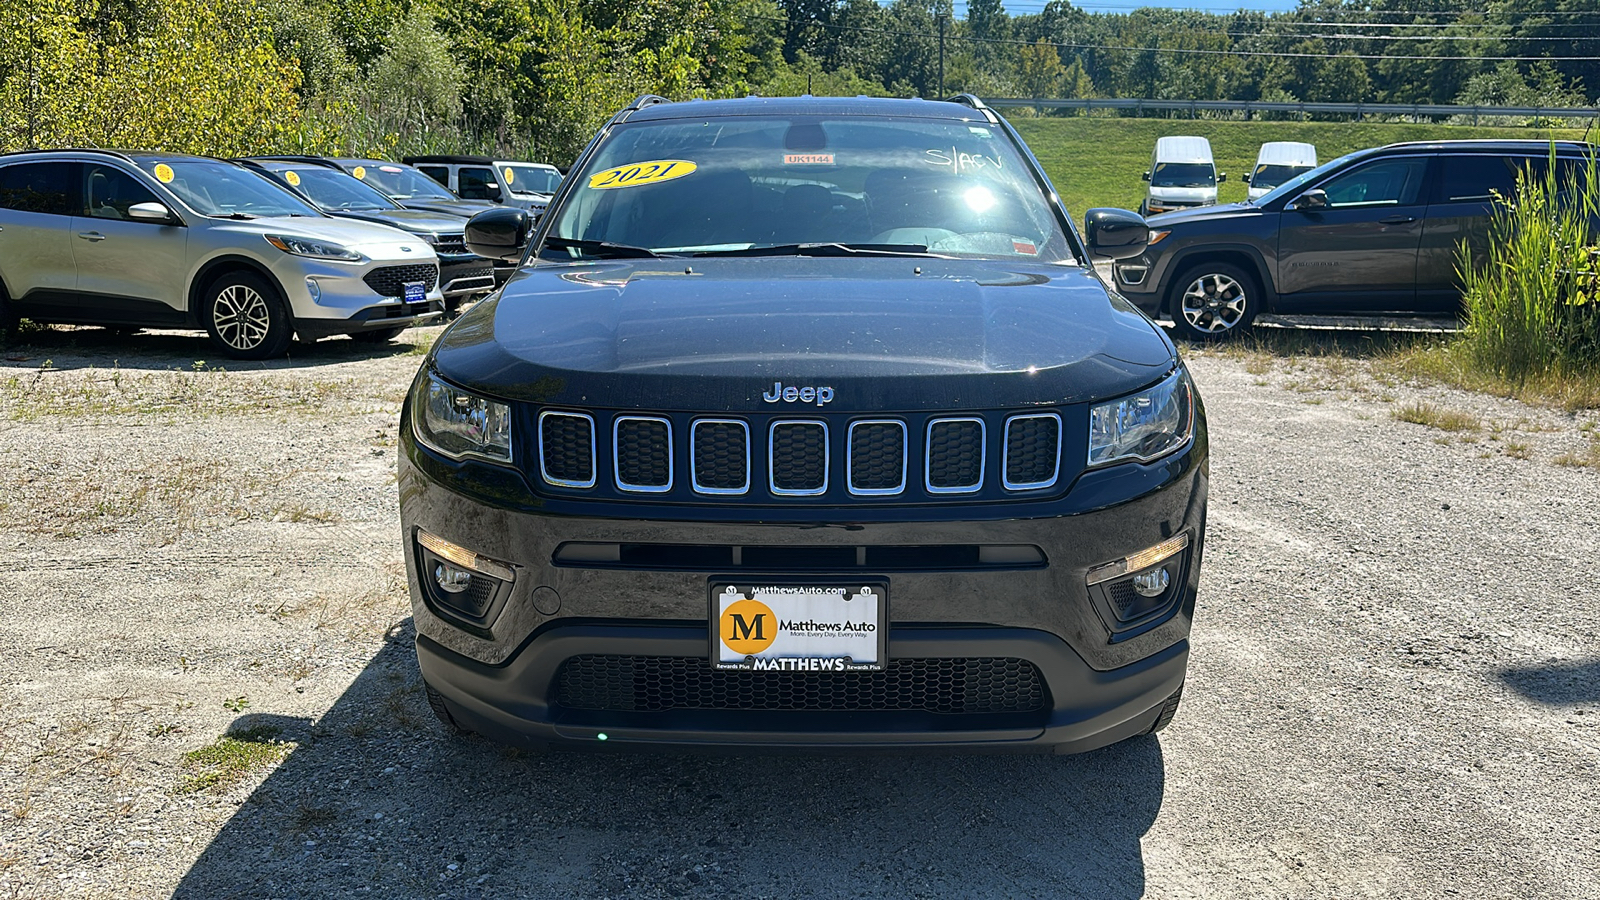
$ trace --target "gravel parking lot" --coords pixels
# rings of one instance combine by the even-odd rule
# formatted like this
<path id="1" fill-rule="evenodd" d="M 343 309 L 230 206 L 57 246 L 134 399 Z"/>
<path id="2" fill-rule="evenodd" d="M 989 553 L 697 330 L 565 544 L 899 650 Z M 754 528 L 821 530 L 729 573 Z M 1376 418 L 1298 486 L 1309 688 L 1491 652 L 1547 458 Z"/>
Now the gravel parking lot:
<path id="1" fill-rule="evenodd" d="M 203 336 L 174 332 L 118 338 L 97 329 L 55 329 L 0 350 L 0 897 L 1010 896 L 1600 898 L 1600 553 L 1600 489 L 1595 412 L 1572 414 L 1397 380 L 1360 359 L 1302 360 L 1236 350 L 1190 354 L 1213 428 L 1213 474 L 1207 554 L 1185 704 L 1169 731 L 1080 757 L 710 757 L 587 753 L 519 754 L 476 739 L 451 739 L 432 722 L 414 669 L 393 483 L 397 409 L 422 347 L 365 348 L 340 339 L 298 349 L 288 362 L 213 368 Z"/>

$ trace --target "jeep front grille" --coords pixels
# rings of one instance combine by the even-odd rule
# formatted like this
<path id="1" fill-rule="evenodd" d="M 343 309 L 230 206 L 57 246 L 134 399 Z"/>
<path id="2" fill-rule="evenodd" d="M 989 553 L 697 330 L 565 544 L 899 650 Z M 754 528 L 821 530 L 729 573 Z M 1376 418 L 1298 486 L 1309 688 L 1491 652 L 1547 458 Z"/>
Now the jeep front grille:
<path id="1" fill-rule="evenodd" d="M 827 426 L 823 421 L 779 421 L 772 423 L 769 444 L 770 487 L 773 494 L 796 496 L 825 494 L 827 488 L 829 459 Z"/>
<path id="2" fill-rule="evenodd" d="M 693 456 L 694 490 L 699 493 L 732 495 L 743 494 L 748 492 L 750 481 L 749 425 L 741 420 L 706 419 L 697 421 L 693 428 Z"/>
<path id="3" fill-rule="evenodd" d="M 595 465 L 594 421 L 588 414 L 557 411 L 544 411 L 539 416 L 539 441 L 541 470 L 545 481 L 556 486 L 578 488 L 590 488 L 596 484 Z"/>
<path id="4" fill-rule="evenodd" d="M 1053 413 L 1014 416 L 1007 421 L 1005 439 L 1006 448 L 1003 477 L 1003 485 L 1010 490 L 1044 489 L 1053 485 L 1058 476 L 1060 449 L 1060 417 Z"/>

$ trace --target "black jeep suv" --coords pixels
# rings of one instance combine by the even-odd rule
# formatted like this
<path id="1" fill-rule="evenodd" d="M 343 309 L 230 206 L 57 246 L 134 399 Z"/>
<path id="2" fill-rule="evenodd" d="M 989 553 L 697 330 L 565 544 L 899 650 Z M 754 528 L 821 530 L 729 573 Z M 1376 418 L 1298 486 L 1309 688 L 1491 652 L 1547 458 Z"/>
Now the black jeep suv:
<path id="1" fill-rule="evenodd" d="M 1089 256 L 1139 253 L 1148 229 L 1131 211 L 1091 210 L 1084 240 L 1015 131 L 973 97 L 948 101 L 802 98 L 669 102 L 645 96 L 613 118 L 585 152 L 537 225 L 522 209 L 490 210 L 467 225 L 473 251 L 525 262 L 501 293 L 471 310 L 440 337 L 417 375 L 402 416 L 398 488 L 421 668 L 432 708 L 446 724 L 522 744 L 980 748 L 1082 751 L 1166 726 L 1184 685 L 1205 521 L 1207 438 L 1199 397 L 1170 340 L 1096 277 Z"/>
<path id="2" fill-rule="evenodd" d="M 1595 147 L 1573 142 L 1475 140 L 1396 144 L 1352 153 L 1300 175 L 1256 200 L 1151 217 L 1151 238 L 1146 253 L 1114 264 L 1116 288 L 1152 316 L 1170 315 L 1181 336 L 1208 341 L 1244 331 L 1258 313 L 1448 315 L 1460 311 L 1457 247 L 1467 240 L 1481 259 L 1495 196 L 1511 196 L 1519 170 L 1542 176 L 1553 153 L 1564 181 Z"/>

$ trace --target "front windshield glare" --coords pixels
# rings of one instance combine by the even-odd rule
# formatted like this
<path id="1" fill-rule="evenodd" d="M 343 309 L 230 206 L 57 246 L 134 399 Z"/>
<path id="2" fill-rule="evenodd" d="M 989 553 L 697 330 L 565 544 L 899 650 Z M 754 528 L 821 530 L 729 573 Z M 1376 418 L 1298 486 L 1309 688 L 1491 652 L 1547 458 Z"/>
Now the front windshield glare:
<path id="1" fill-rule="evenodd" d="M 1263 205 L 1296 193 L 1307 183 L 1320 178 L 1331 171 L 1344 165 L 1364 150 L 1346 155 L 1299 174 L 1278 186 L 1252 202 Z"/>
<path id="2" fill-rule="evenodd" d="M 1216 185 L 1214 165 L 1201 163 L 1158 163 L 1152 173 L 1150 183 L 1156 187 L 1211 187 Z"/>
<path id="3" fill-rule="evenodd" d="M 843 252 L 914 253 L 1055 261 L 1073 260 L 1068 242 L 1038 182 L 1006 136 L 983 120 L 734 116 L 622 124 L 581 173 L 552 227 L 540 257 L 561 260 L 627 252 L 760 255 L 763 248 L 797 248 L 823 243 Z"/>
<path id="4" fill-rule="evenodd" d="M 1300 167 L 1284 165 L 1260 165 L 1253 174 L 1250 183 L 1250 187 L 1264 190 L 1272 188 L 1283 183 L 1295 175 L 1310 169 L 1310 167 Z"/>
<path id="5" fill-rule="evenodd" d="M 321 216 L 317 210 L 290 192 L 263 176 L 239 166 L 214 161 L 142 159 L 139 164 L 201 215 L 216 217 L 252 217 Z"/>
<path id="6" fill-rule="evenodd" d="M 529 166 L 513 166 L 502 167 L 512 175 L 507 180 L 507 186 L 515 193 L 554 194 L 561 181 L 561 176 L 558 171 Z"/>
<path id="7" fill-rule="evenodd" d="M 436 181 L 417 170 L 391 164 L 371 164 L 363 167 L 362 180 L 395 200 L 421 199 L 426 200 L 453 200 L 457 198 Z"/>
<path id="8" fill-rule="evenodd" d="M 394 209 L 398 206 L 381 193 L 346 173 L 324 168 L 305 168 L 285 171 L 282 176 L 292 182 L 298 180 L 298 189 L 323 209 L 345 211 L 357 210 Z M 296 177 L 289 178 L 290 173 Z"/>

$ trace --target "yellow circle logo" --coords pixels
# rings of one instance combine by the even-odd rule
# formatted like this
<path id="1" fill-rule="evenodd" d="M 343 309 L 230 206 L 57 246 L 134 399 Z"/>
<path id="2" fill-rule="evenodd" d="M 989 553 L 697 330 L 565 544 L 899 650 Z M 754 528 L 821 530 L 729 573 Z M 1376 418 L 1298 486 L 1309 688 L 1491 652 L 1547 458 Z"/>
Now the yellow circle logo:
<path id="1" fill-rule="evenodd" d="M 589 176 L 588 187 L 594 189 L 611 189 L 633 187 L 673 180 L 689 175 L 697 170 L 697 164 L 684 160 L 659 160 L 622 165 Z"/>
<path id="2" fill-rule="evenodd" d="M 776 637 L 777 621 L 773 612 L 766 604 L 750 599 L 741 599 L 729 605 L 722 614 L 719 623 L 720 638 L 727 647 L 738 653 L 748 655 L 758 654 L 770 647 Z"/>
<path id="3" fill-rule="evenodd" d="M 173 181 L 175 176 L 171 167 L 164 163 L 154 166 L 154 174 L 158 181 L 165 184 Z"/>
<path id="4" fill-rule="evenodd" d="M 289 171 L 285 173 L 285 180 L 292 186 L 298 187 L 301 183 L 301 179 L 297 172 L 293 171 Z"/>
<path id="5" fill-rule="evenodd" d="M 364 179 L 366 172 L 364 166 L 357 166 L 352 170 L 352 174 L 359 179 Z"/>
<path id="6" fill-rule="evenodd" d="M 511 167 L 505 167 L 503 170 L 504 179 L 507 184 L 509 184 L 514 181 L 514 173 Z"/>

